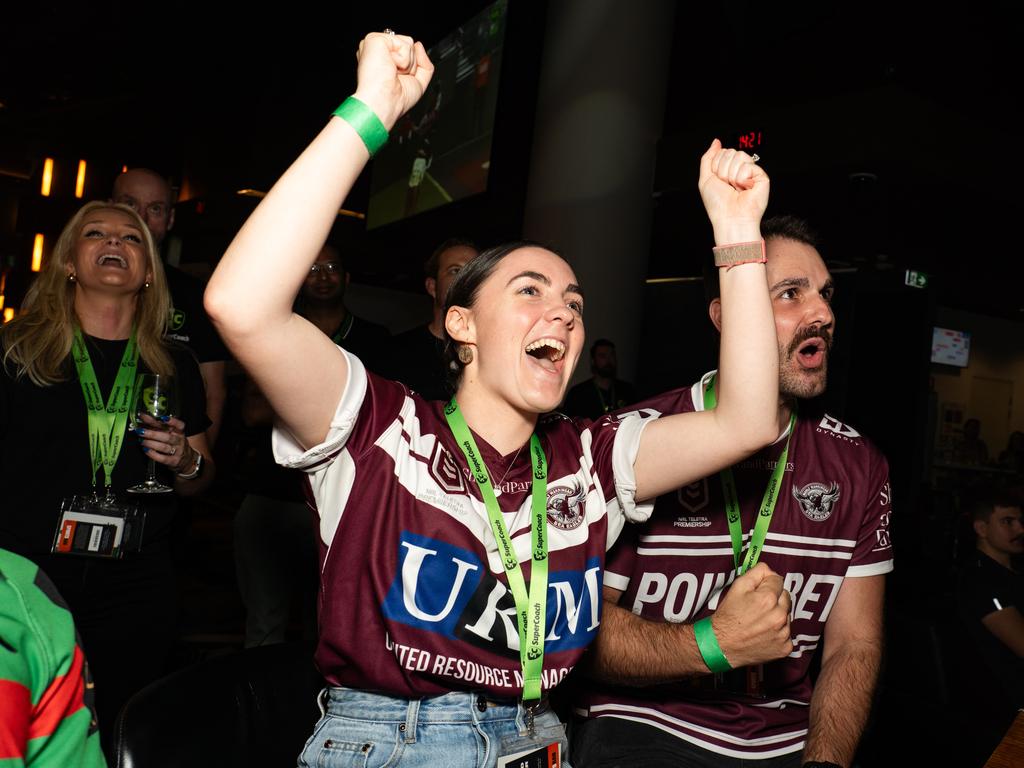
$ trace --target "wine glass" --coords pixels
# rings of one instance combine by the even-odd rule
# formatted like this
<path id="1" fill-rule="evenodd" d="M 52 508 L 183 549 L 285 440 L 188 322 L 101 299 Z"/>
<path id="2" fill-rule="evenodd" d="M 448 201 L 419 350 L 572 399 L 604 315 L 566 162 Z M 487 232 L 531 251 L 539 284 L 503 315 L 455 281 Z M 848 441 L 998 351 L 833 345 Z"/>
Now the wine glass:
<path id="1" fill-rule="evenodd" d="M 144 422 L 141 416 L 147 415 L 158 421 L 165 417 L 171 417 L 175 410 L 175 393 L 173 377 L 167 375 L 149 374 L 142 374 L 137 377 L 134 402 L 130 417 L 130 427 L 133 431 L 141 428 L 147 431 L 157 429 L 149 423 Z M 172 493 L 173 488 L 157 481 L 155 470 L 155 462 L 151 457 L 148 462 L 147 480 L 126 489 L 128 493 L 145 494 Z"/>

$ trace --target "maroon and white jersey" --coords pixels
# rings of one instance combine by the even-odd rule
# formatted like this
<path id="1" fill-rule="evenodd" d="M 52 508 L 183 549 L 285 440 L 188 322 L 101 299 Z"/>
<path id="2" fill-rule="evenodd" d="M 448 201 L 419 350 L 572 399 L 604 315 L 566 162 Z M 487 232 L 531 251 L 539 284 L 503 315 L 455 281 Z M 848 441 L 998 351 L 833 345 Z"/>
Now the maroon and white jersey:
<path id="1" fill-rule="evenodd" d="M 443 414 L 443 402 L 427 402 L 401 384 L 369 374 L 357 359 L 348 355 L 349 379 L 324 443 L 304 452 L 286 432 L 274 430 L 274 450 L 279 463 L 306 471 L 311 499 L 320 517 L 321 571 L 317 665 L 331 684 L 409 697 L 438 695 L 455 689 L 481 691 L 502 699 L 521 696 L 522 678 L 515 608 L 482 498 Z M 606 551 L 622 528 L 626 517 L 645 518 L 652 508 L 633 504 L 633 464 L 645 420 L 628 420 L 617 428 L 592 432 L 563 416 L 543 418 L 536 429 L 549 464 L 547 496 L 549 565 L 543 687 L 552 688 L 571 670 L 595 635 L 601 614 L 602 572 Z M 528 448 L 503 457 L 476 435 L 477 445 L 494 481 L 505 523 L 528 582 L 531 568 L 530 499 L 532 472 Z"/>
<path id="2" fill-rule="evenodd" d="M 888 573 L 893 566 L 889 529 L 891 498 L 887 463 L 881 453 L 854 429 L 823 413 L 798 412 L 779 495 L 760 559 L 783 577 L 793 599 L 791 628 L 794 650 L 788 657 L 767 665 L 670 684 L 641 688 L 594 685 L 582 697 L 580 713 L 590 717 L 620 717 L 648 724 L 716 753 L 744 758 L 767 758 L 801 750 L 806 736 L 811 693 L 810 666 L 844 579 Z M 659 498 L 649 522 L 641 526 L 629 526 L 608 556 L 604 583 L 622 592 L 620 605 L 649 621 L 693 622 L 713 613 L 723 591 L 736 577 L 720 478 L 717 474 Z M 785 444 L 785 437 L 734 468 L 746 546 L 761 500 Z M 647 415 L 703 410 L 702 383 L 668 393 L 637 406 Z"/>

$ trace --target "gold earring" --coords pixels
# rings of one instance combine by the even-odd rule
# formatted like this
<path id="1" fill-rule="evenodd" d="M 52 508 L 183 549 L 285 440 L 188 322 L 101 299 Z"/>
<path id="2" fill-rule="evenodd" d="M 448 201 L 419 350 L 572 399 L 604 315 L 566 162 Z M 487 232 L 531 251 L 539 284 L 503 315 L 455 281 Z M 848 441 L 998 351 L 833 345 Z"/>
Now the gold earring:
<path id="1" fill-rule="evenodd" d="M 473 349 L 468 345 L 461 345 L 458 349 L 458 359 L 463 365 L 467 365 L 473 361 Z"/>

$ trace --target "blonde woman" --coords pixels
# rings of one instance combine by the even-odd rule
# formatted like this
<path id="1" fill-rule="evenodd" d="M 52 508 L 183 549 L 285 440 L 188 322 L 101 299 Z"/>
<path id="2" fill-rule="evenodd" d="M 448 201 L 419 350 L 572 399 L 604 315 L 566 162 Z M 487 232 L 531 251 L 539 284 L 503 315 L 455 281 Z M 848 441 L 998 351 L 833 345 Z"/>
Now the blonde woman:
<path id="1" fill-rule="evenodd" d="M 35 560 L 51 577 L 67 601 L 87 647 L 96 681 L 101 730 L 109 733 L 121 704 L 135 691 L 160 674 L 174 634 L 176 600 L 168 543 L 170 526 L 176 507 L 174 493 L 128 499 L 123 490 L 145 478 L 150 458 L 179 495 L 199 491 L 212 479 L 213 467 L 205 437 L 204 393 L 197 366 L 188 350 L 166 344 L 163 338 L 170 300 L 150 233 L 137 214 L 126 206 L 94 202 L 77 211 L 62 232 L 48 264 L 27 293 L 20 315 L 0 330 L 0 482 L 5 498 L 0 510 L 0 546 Z M 88 496 L 93 489 L 124 502 L 137 503 L 146 516 L 140 551 L 118 559 L 51 553 L 64 504 L 69 498 Z M 116 390 L 134 389 L 135 373 L 157 373 L 175 377 L 178 408 L 165 425 L 152 422 L 143 434 L 130 433 L 126 418 L 114 419 L 106 438 L 121 449 L 108 451 L 98 465 L 82 381 L 95 383 L 102 404 Z"/>

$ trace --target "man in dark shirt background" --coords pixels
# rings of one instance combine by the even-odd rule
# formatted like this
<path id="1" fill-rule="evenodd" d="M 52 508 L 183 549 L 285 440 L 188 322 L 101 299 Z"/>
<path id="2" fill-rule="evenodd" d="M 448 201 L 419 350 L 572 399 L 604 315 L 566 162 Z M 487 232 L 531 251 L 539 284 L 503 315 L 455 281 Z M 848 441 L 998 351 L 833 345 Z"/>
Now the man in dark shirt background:
<path id="1" fill-rule="evenodd" d="M 381 371 L 386 377 L 402 382 L 429 400 L 446 400 L 451 395 L 447 386 L 447 373 L 443 359 L 443 313 L 446 294 L 453 279 L 466 264 L 479 254 L 472 241 L 461 238 L 451 238 L 438 246 L 424 265 L 426 291 L 433 298 L 433 314 L 430 322 L 393 337 L 388 361 Z"/>
<path id="2" fill-rule="evenodd" d="M 570 389 L 561 410 L 567 415 L 574 417 L 596 419 L 611 411 L 620 409 L 636 402 L 635 392 L 632 385 L 616 378 L 617 372 L 617 357 L 614 343 L 607 339 L 596 340 L 591 347 L 590 354 L 592 377 Z"/>
<path id="3" fill-rule="evenodd" d="M 1020 555 L 1024 553 L 1024 529 L 1020 496 L 1012 491 L 998 489 L 978 494 L 967 506 L 976 536 L 976 552 L 963 573 L 959 591 L 960 611 L 985 663 L 992 671 L 1014 707 L 1024 706 L 1024 578 L 1018 568 Z"/>
<path id="4" fill-rule="evenodd" d="M 189 347 L 198 361 L 206 392 L 206 412 L 211 424 L 206 433 L 209 444 L 213 448 L 220 428 L 226 395 L 225 368 L 228 353 L 209 320 L 203 307 L 203 285 L 194 277 L 164 261 L 164 268 L 172 301 L 172 307 L 167 337 Z M 162 245 L 174 222 L 174 197 L 170 186 L 164 177 L 154 171 L 143 168 L 135 168 L 119 175 L 115 181 L 112 192 L 112 200 L 133 208 L 145 222 L 163 259 Z"/>
<path id="5" fill-rule="evenodd" d="M 348 310 L 344 300 L 346 289 L 350 281 L 350 275 L 337 248 L 328 243 L 324 245 L 304 282 L 296 302 L 296 311 L 315 325 L 336 343 L 359 358 L 369 369 L 375 372 L 390 339 L 387 329 L 355 315 Z"/>

